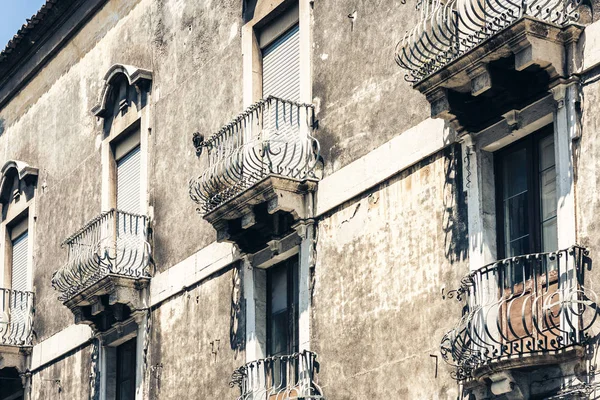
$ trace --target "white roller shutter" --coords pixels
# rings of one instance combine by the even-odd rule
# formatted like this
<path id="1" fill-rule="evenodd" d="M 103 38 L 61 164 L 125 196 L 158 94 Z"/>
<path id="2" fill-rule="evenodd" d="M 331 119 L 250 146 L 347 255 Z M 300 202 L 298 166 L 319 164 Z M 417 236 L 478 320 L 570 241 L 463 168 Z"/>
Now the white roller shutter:
<path id="1" fill-rule="evenodd" d="M 13 290 L 24 291 L 28 291 L 28 232 L 25 232 L 12 241 L 12 278 L 11 287 Z"/>
<path id="2" fill-rule="evenodd" d="M 19 337 L 24 333 L 27 323 L 27 303 L 28 297 L 24 292 L 28 290 L 28 233 L 26 230 L 23 234 L 12 240 L 12 267 L 11 288 L 12 290 L 10 302 L 10 311 L 11 337 Z"/>
<path id="3" fill-rule="evenodd" d="M 296 101 L 300 101 L 300 77 L 299 26 L 296 25 L 272 43 L 263 49 L 263 97 L 273 96 L 282 98 L 287 100 Z"/>
<path id="4" fill-rule="evenodd" d="M 141 175 L 140 171 L 141 163 L 141 156 L 140 147 L 138 146 L 117 161 L 117 209 L 123 211 L 135 214 L 141 214 Z"/>
<path id="5" fill-rule="evenodd" d="M 296 102 L 300 102 L 300 62 L 299 25 L 296 25 L 263 49 L 263 98 L 274 96 L 282 99 Z M 291 169 L 295 169 L 300 161 L 302 143 L 299 139 L 299 120 L 300 116 L 297 107 L 282 103 L 272 103 L 268 119 L 264 123 L 266 128 L 264 138 L 268 138 L 271 143 L 272 156 L 268 159 L 272 172 L 285 174 Z"/>

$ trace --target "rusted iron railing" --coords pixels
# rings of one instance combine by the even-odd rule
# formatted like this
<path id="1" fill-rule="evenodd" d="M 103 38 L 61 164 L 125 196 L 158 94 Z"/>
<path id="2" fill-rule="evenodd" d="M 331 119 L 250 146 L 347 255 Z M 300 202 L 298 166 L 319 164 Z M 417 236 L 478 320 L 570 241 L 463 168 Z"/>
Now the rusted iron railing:
<path id="1" fill-rule="evenodd" d="M 65 301 L 109 274 L 135 278 L 150 277 L 151 254 L 148 239 L 148 217 L 112 209 L 89 221 L 84 227 L 63 242 L 62 245 L 68 248 L 68 262 L 53 274 L 52 285 L 55 289 L 61 292 L 60 299 Z"/>
<path id="2" fill-rule="evenodd" d="M 22 291 L 0 288 L 0 345 L 13 346 L 31 346 L 33 337 L 34 293 L 29 291 Z"/>
<path id="3" fill-rule="evenodd" d="M 589 338 L 588 332 L 597 319 L 596 294 L 584 286 L 584 271 L 592 267 L 587 250 L 577 245 L 565 250 L 514 257 L 495 262 L 471 273 L 464 278 L 459 289 L 449 293 L 449 297 L 455 297 L 464 303 L 463 314 L 456 327 L 444 336 L 441 343 L 441 352 L 444 359 L 455 367 L 455 379 L 462 380 L 471 378 L 473 371 L 482 366 L 499 361 L 561 351 L 586 343 Z"/>
<path id="4" fill-rule="evenodd" d="M 409 72 L 404 79 L 414 83 L 437 71 L 489 38 L 526 16 L 559 26 L 564 26 L 579 19 L 577 8 L 582 0 L 418 0 L 416 6 L 419 12 L 419 19 L 416 25 L 406 33 L 396 48 L 396 62 Z"/>
<path id="5" fill-rule="evenodd" d="M 300 180 L 314 177 L 314 170 L 319 158 L 320 147 L 318 141 L 311 135 L 313 127 L 314 113 L 314 106 L 310 104 L 303 104 L 274 97 L 269 97 L 254 104 L 207 140 L 197 132 L 194 136 L 194 145 L 199 156 L 207 148 L 208 165 L 201 175 L 191 180 L 189 192 L 193 201 L 200 205 L 199 212 L 208 213 L 264 178 L 269 175 L 277 175 Z"/>
<path id="6" fill-rule="evenodd" d="M 323 399 L 323 393 L 316 381 L 316 377 L 319 367 L 316 354 L 308 351 L 287 356 L 275 356 L 251 362 L 234 371 L 230 385 L 239 387 L 241 393 L 237 400 L 286 400 L 297 399 L 314 400 Z"/>

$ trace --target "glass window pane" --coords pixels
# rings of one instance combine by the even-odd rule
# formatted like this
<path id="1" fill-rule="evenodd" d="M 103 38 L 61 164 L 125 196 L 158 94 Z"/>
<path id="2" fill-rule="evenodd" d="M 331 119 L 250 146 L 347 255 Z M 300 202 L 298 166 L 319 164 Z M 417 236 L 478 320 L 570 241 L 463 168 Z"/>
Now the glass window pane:
<path id="1" fill-rule="evenodd" d="M 270 288 L 271 313 L 276 313 L 287 309 L 288 305 L 287 295 L 287 273 L 286 266 L 282 265 L 273 268 L 270 272 L 271 287 Z"/>
<path id="2" fill-rule="evenodd" d="M 557 221 L 556 217 L 546 221 L 547 222 L 542 223 L 542 252 L 549 252 L 558 250 L 557 229 Z"/>
<path id="3" fill-rule="evenodd" d="M 554 167 L 553 167 L 541 173 L 540 179 L 541 207 L 541 220 L 542 222 L 548 219 L 556 216 L 557 205 L 556 190 L 556 172 Z"/>
<path id="4" fill-rule="evenodd" d="M 526 192 L 511 198 L 505 201 L 504 223 L 505 235 L 505 242 L 510 243 L 516 240 L 519 240 L 529 235 L 529 223 L 527 206 L 528 202 L 528 193 Z M 507 252 L 507 256 L 519 255 L 525 253 L 519 253 L 515 254 L 511 252 Z M 525 240 L 527 243 L 528 239 Z"/>
<path id="5" fill-rule="evenodd" d="M 531 253 L 529 237 L 529 234 L 519 239 L 507 243 L 506 250 L 506 257 L 510 257 L 527 254 Z"/>
<path id="6" fill-rule="evenodd" d="M 271 315 L 271 338 L 270 354 L 268 354 L 272 356 L 277 355 L 282 355 L 287 353 L 288 343 L 287 337 L 288 323 L 288 317 L 287 310 L 276 314 Z"/>
<path id="7" fill-rule="evenodd" d="M 503 169 L 502 167 L 503 185 L 504 187 L 503 200 L 527 190 L 528 189 L 527 174 L 527 155 L 526 148 L 521 148 L 505 155 L 502 161 Z"/>
<path id="8" fill-rule="evenodd" d="M 555 160 L 554 139 L 553 135 L 548 135 L 540 141 L 539 146 L 539 150 L 540 154 L 539 158 L 540 162 L 540 172 L 555 165 Z"/>

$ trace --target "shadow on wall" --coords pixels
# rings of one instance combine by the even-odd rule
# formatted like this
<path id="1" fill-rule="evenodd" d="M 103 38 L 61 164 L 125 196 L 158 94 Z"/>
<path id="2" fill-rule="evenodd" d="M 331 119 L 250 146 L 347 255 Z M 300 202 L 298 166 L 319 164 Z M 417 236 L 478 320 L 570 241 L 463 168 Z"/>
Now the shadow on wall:
<path id="1" fill-rule="evenodd" d="M 467 260 L 468 252 L 467 206 L 463 188 L 462 169 L 462 155 L 460 143 L 453 143 L 444 149 L 445 167 L 444 195 L 443 196 L 444 206 L 443 227 L 444 235 L 445 253 L 446 259 L 452 263 Z"/>
<path id="2" fill-rule="evenodd" d="M 243 287 L 242 282 L 243 275 L 242 273 L 243 263 L 239 261 L 233 269 L 232 274 L 231 307 L 230 324 L 230 343 L 231 349 L 235 351 L 236 357 L 240 352 L 245 350 L 245 328 L 243 298 Z"/>

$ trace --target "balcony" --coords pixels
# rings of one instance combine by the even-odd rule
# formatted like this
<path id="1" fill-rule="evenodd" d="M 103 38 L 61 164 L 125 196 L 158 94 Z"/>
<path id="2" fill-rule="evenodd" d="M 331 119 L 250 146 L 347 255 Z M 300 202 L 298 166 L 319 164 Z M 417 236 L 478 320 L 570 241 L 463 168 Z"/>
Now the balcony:
<path id="1" fill-rule="evenodd" d="M 198 210 L 217 230 L 217 240 L 236 242 L 242 249 L 252 252 L 268 241 L 274 226 L 280 226 L 284 232 L 295 221 L 309 217 L 311 210 L 311 195 L 316 189 L 317 178 L 316 167 L 320 160 L 318 141 L 312 136 L 314 113 L 313 105 L 303 104 L 274 97 L 270 97 L 254 104 L 206 140 L 201 134 L 195 133 L 193 140 L 197 154 L 200 158 L 206 149 L 206 167 L 200 176 L 190 181 L 190 197 L 199 206 Z"/>
<path id="2" fill-rule="evenodd" d="M 584 272 L 592 268 L 587 249 L 575 246 L 568 249 L 550 253 L 533 254 L 505 259 L 486 266 L 467 275 L 458 290 L 449 293 L 449 297 L 455 297 L 464 304 L 463 315 L 454 329 L 442 338 L 441 351 L 444 360 L 455 367 L 454 377 L 461 381 L 477 380 L 502 371 L 558 363 L 582 356 L 583 347 L 589 339 L 588 333 L 596 321 L 596 294 L 584 286 Z"/>
<path id="3" fill-rule="evenodd" d="M 32 292 L 15 290 L 0 288 L 0 365 L 4 367 L 13 367 L 22 372 L 25 372 L 25 355 L 32 346 L 33 332 L 34 296 Z"/>
<path id="4" fill-rule="evenodd" d="M 238 386 L 241 393 L 237 400 L 277 400 L 300 399 L 311 400 L 324 399 L 322 392 L 316 381 L 316 375 L 319 369 L 316 354 L 306 351 L 287 356 L 276 356 L 251 362 L 234 371 L 230 385 L 231 387 Z"/>
<path id="5" fill-rule="evenodd" d="M 62 243 L 68 250 L 68 259 L 65 265 L 54 273 L 52 279 L 52 286 L 60 292 L 59 299 L 74 312 L 76 323 L 88 323 L 96 329 L 105 330 L 114 323 L 127 319 L 134 312 L 143 308 L 144 300 L 141 290 L 147 287 L 150 281 L 152 260 L 148 238 L 148 217 L 112 209 L 99 215 Z"/>
<path id="6" fill-rule="evenodd" d="M 573 49 L 584 27 L 578 23 L 582 2 L 574 0 L 418 0 L 417 7 L 419 15 L 417 24 L 407 32 L 397 45 L 395 58 L 398 64 L 407 71 L 405 79 L 413 84 L 414 88 L 426 95 L 432 107 L 432 117 L 440 117 L 452 122 L 457 130 L 478 131 L 483 123 L 514 109 L 521 109 L 523 102 L 533 101 L 571 73 L 576 62 L 577 54 Z M 470 115 L 481 111 L 481 116 Z"/>

